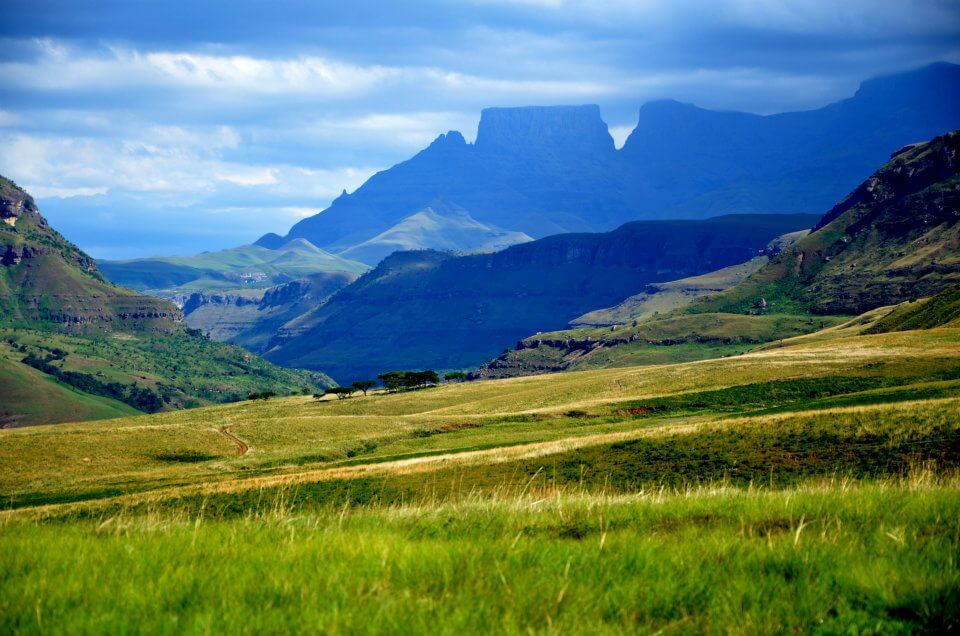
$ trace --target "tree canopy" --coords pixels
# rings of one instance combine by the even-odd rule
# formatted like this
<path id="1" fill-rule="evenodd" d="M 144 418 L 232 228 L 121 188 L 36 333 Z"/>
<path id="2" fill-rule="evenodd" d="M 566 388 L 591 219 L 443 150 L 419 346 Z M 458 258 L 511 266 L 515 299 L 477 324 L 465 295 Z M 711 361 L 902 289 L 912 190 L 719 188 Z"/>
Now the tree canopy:
<path id="1" fill-rule="evenodd" d="M 365 380 L 361 381 L 356 381 L 352 383 L 351 387 L 356 390 L 362 392 L 365 396 L 369 390 L 373 388 L 377 385 L 377 381 L 373 380 Z"/>
<path id="2" fill-rule="evenodd" d="M 409 390 L 439 384 L 439 376 L 434 370 L 423 370 L 421 371 L 390 371 L 379 375 L 378 378 L 382 381 L 385 388 L 389 391 Z"/>

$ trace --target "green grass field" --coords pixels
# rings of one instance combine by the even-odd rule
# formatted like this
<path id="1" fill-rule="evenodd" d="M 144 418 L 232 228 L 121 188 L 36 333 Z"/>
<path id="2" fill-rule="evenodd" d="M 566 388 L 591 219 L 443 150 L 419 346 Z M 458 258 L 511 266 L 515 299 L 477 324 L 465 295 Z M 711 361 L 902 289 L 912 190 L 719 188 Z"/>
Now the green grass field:
<path id="1" fill-rule="evenodd" d="M 70 335 L 46 329 L 0 327 L 0 379 L 4 380 L 4 392 L 0 397 L 0 424 L 17 426 L 109 418 L 143 412 L 109 395 L 99 395 L 81 390 L 27 365 L 23 361 L 28 354 L 45 361 L 56 351 L 49 363 L 59 371 L 79 374 L 98 385 L 113 383 L 150 390 L 161 398 L 163 409 L 182 408 L 242 399 L 254 392 L 269 390 L 284 394 L 313 390 L 333 383 L 325 374 L 276 367 L 240 348 L 181 332 L 144 334 L 134 332 L 91 335 Z"/>
<path id="2" fill-rule="evenodd" d="M 888 633 L 937 632 L 960 626 L 960 328 L 866 334 L 879 314 L 742 355 L 682 364 L 618 368 L 449 385 L 420 391 L 323 401 L 293 397 L 110 420 L 0 431 L 0 632 L 275 632 L 380 633 L 579 632 Z"/>

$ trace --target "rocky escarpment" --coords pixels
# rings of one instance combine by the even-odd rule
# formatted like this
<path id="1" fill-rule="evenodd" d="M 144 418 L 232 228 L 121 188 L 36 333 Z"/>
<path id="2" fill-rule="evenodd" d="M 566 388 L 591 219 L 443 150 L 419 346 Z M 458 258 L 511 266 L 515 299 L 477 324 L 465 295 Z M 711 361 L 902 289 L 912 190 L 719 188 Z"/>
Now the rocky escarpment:
<path id="1" fill-rule="evenodd" d="M 647 325 L 615 325 L 606 329 L 585 330 L 590 334 L 574 337 L 562 332 L 552 335 L 537 335 L 518 341 L 512 350 L 506 351 L 469 374 L 470 379 L 489 379 L 565 371 L 576 365 L 583 365 L 590 358 L 607 350 L 611 350 L 630 345 L 643 345 L 655 347 L 670 347 L 676 345 L 717 345 L 758 344 L 768 341 L 770 337 L 761 337 L 748 333 L 737 334 L 695 333 L 666 335 Z"/>
<path id="2" fill-rule="evenodd" d="M 235 294 L 222 294 L 212 293 L 196 292 L 186 297 L 182 305 L 182 310 L 185 315 L 188 315 L 200 308 L 207 305 L 217 305 L 243 307 L 250 305 L 259 305 L 260 299 L 253 297 Z"/>
<path id="3" fill-rule="evenodd" d="M 333 294 L 356 279 L 356 275 L 349 272 L 328 272 L 316 274 L 266 289 L 260 297 L 250 293 L 239 294 L 225 293 L 195 293 L 183 299 L 183 308 L 187 325 L 205 332 L 213 339 L 240 344 L 252 351 L 262 352 L 285 337 L 291 337 L 309 326 L 309 315 L 324 303 Z"/>
<path id="4" fill-rule="evenodd" d="M 615 154 L 615 146 L 597 105 L 503 108 L 487 108 L 482 111 L 475 144 L 477 152 L 493 156 L 510 155 L 528 156 L 533 155 L 541 159 L 574 155 L 588 160 L 599 157 L 610 158 Z"/>
<path id="5" fill-rule="evenodd" d="M 8 267 L 16 265 L 27 259 L 35 258 L 44 254 L 56 254 L 95 278 L 102 280 L 94 260 L 51 228 L 45 218 L 41 215 L 33 197 L 6 178 L 0 176 L 0 248 L 0 265 Z"/>

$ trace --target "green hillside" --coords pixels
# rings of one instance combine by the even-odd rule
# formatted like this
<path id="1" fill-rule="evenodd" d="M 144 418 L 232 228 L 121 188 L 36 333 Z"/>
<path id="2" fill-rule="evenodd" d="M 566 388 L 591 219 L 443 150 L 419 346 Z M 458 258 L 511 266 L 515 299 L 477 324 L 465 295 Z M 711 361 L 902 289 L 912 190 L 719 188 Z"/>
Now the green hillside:
<path id="1" fill-rule="evenodd" d="M 960 281 L 960 130 L 926 142 L 909 146 L 894 154 L 888 162 L 824 216 L 813 233 L 786 250 L 743 283 L 708 300 L 697 301 L 691 309 L 701 312 L 723 311 L 741 313 L 753 309 L 761 297 L 771 311 L 856 314 L 877 307 L 935 294 Z"/>
<path id="2" fill-rule="evenodd" d="M 50 324 L 74 332 L 121 329 L 133 329 L 158 332 L 169 331 L 179 312 L 172 305 L 111 284 L 102 277 L 94 261 L 50 227 L 29 195 L 9 180 L 0 176 L 0 303 L 0 319 L 3 323 L 29 325 L 36 323 Z"/>
<path id="3" fill-rule="evenodd" d="M 878 333 L 919 329 L 927 329 L 948 326 L 953 327 L 960 326 L 960 286 L 950 288 L 931 298 L 903 304 L 897 307 L 871 327 L 871 333 Z"/>
<path id="4" fill-rule="evenodd" d="M 240 399 L 252 392 L 271 391 L 287 393 L 309 391 L 333 384 L 323 373 L 278 368 L 236 346 L 214 342 L 182 324 L 180 311 L 172 303 L 117 286 L 104 279 L 93 260 L 51 228 L 28 193 L 0 176 L 0 358 L 8 384 L 0 394 L 0 417 L 5 426 L 82 420 L 196 406 Z"/>
<path id="5" fill-rule="evenodd" d="M 620 325 L 673 311 L 687 306 L 697 298 L 729 288 L 756 271 L 768 262 L 768 256 L 757 256 L 744 263 L 734 265 L 701 275 L 668 282 L 651 284 L 642 293 L 631 296 L 614 306 L 590 311 L 570 322 L 572 327 L 598 327 Z"/>
<path id="6" fill-rule="evenodd" d="M 168 256 L 116 261 L 102 261 L 98 263 L 105 276 L 117 284 L 167 297 L 198 291 L 248 289 L 263 289 L 319 273 L 342 272 L 360 275 L 368 269 L 367 265 L 336 256 L 316 247 L 304 239 L 294 239 L 276 249 L 268 249 L 254 244 L 213 252 L 206 252 L 192 256 Z"/>
<path id="7" fill-rule="evenodd" d="M 0 349 L 0 382 L 5 396 L 0 405 L 0 428 L 38 424 L 115 418 L 138 414 L 136 409 L 114 399 L 88 394 L 63 384 L 10 356 L 6 347 Z"/>
<path id="8" fill-rule="evenodd" d="M 305 631 L 464 631 L 652 632 L 657 630 L 863 633 L 944 632 L 956 625 L 960 574 L 948 564 L 960 548 L 960 329 L 949 328 L 868 334 L 882 311 L 747 355 L 684 364 L 612 369 L 446 385 L 438 388 L 337 400 L 289 397 L 107 421 L 0 431 L 0 497 L 0 570 L 8 574 L 0 593 L 0 625 L 4 631 L 98 629 L 162 630 L 175 613 L 180 631 L 275 631 L 295 624 Z"/>

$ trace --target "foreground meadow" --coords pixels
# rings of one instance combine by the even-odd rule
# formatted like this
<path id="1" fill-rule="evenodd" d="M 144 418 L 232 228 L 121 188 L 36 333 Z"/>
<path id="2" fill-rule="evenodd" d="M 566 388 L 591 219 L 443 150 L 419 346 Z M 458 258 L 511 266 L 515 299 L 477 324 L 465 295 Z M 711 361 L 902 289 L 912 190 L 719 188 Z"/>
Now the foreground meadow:
<path id="1" fill-rule="evenodd" d="M 299 512 L 276 501 L 271 509 L 232 518 L 207 518 L 203 513 L 175 514 L 163 510 L 43 524 L 18 523 L 5 527 L 0 542 L 0 630 L 10 632 L 179 633 L 272 633 L 290 631 L 341 633 L 639 632 L 773 632 L 794 631 L 901 633 L 957 628 L 960 579 L 955 560 L 960 549 L 960 482 L 917 475 L 913 479 L 865 484 L 836 481 L 777 491 L 715 487 L 676 493 L 644 492 L 627 496 L 533 491 L 519 497 L 383 507 L 330 508 Z"/>
<path id="2" fill-rule="evenodd" d="M 760 632 L 805 631 L 871 633 L 933 632 L 960 628 L 960 329 L 867 335 L 854 323 L 746 355 L 679 365 L 615 369 L 446 386 L 430 390 L 319 403 L 295 397 L 100 422 L 0 431 L 0 629 L 4 632 L 438 632 Z"/>

